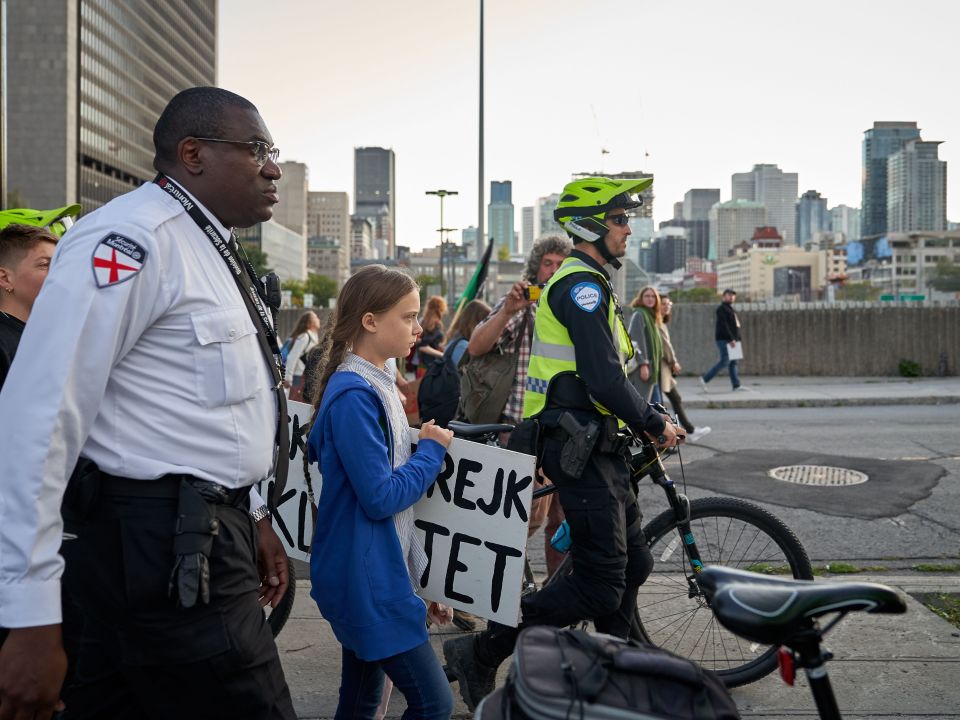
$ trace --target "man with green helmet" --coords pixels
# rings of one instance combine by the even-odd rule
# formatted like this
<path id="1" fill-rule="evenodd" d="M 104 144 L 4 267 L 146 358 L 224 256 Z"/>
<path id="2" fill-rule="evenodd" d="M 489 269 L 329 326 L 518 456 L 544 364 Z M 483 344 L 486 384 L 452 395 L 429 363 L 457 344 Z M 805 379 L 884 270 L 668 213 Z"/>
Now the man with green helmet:
<path id="1" fill-rule="evenodd" d="M 574 572 L 521 599 L 522 620 L 516 629 L 491 622 L 485 632 L 443 643 L 448 669 L 457 677 L 462 697 L 471 708 L 494 689 L 497 666 L 510 654 L 520 629 L 534 625 L 565 626 L 591 618 L 599 632 L 628 637 L 638 590 L 652 569 L 652 559 L 642 531 L 642 518 L 630 480 L 628 451 L 618 431 L 624 425 L 648 435 L 661 449 L 683 441 L 683 433 L 645 402 L 626 377 L 625 362 L 634 354 L 605 264 L 619 268 L 629 234 L 628 211 L 642 204 L 636 194 L 650 186 L 653 178 L 618 180 L 590 176 L 567 183 L 553 215 L 572 238 L 575 248 L 548 283 L 540 296 L 524 401 L 524 418 L 537 420 L 543 445 L 537 452 L 544 472 L 558 487 L 559 497 L 571 530 Z"/>

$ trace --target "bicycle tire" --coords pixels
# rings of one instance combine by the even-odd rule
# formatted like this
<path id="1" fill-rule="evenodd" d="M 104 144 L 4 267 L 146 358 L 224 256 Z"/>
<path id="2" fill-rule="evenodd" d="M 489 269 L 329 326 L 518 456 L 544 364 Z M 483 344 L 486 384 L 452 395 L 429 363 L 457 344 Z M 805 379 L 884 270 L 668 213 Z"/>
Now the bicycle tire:
<path id="1" fill-rule="evenodd" d="M 268 604 L 264 609 L 266 616 L 266 621 L 269 626 L 272 633 L 273 637 L 277 637 L 282 630 L 290 616 L 294 604 L 296 592 L 296 571 L 292 560 L 288 556 L 288 585 L 286 591 L 275 608 L 271 608 Z"/>
<path id="2" fill-rule="evenodd" d="M 682 655 L 717 673 L 728 687 L 735 687 L 756 681 L 772 672 L 777 665 L 776 647 L 750 643 L 729 632 L 718 623 L 696 583 L 671 511 L 665 511 L 649 522 L 644 529 L 654 560 L 653 573 L 639 590 L 632 634 L 634 638 Z M 813 579 L 812 569 L 806 551 L 794 533 L 777 517 L 752 503 L 732 498 L 708 497 L 690 502 L 691 528 L 704 566 L 721 565 L 771 574 L 789 574 L 798 579 Z"/>

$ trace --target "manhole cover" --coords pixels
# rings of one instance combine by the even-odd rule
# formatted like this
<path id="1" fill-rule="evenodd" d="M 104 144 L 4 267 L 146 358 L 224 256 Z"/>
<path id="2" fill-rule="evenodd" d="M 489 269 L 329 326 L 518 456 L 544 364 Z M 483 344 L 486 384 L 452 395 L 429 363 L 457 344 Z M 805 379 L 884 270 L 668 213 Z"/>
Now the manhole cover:
<path id="1" fill-rule="evenodd" d="M 796 484 L 829 487 L 858 485 L 868 481 L 868 476 L 861 472 L 845 468 L 817 465 L 791 465 L 774 468 L 768 471 L 768 475 L 775 479 Z"/>

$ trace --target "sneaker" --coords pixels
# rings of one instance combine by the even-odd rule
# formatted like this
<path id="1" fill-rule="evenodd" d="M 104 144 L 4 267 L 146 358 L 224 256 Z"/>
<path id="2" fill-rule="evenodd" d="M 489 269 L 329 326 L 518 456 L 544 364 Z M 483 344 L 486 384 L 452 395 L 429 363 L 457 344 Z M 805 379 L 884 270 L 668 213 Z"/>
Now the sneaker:
<path id="1" fill-rule="evenodd" d="M 703 378 L 704 377 L 699 377 L 699 382 L 703 392 L 706 393 L 708 392 L 707 383 Z"/>
<path id="2" fill-rule="evenodd" d="M 476 631 L 477 617 L 468 612 L 455 609 L 453 613 L 453 624 L 462 631 L 469 632 Z"/>
<path id="3" fill-rule="evenodd" d="M 734 388 L 733 389 L 734 392 L 752 392 L 752 390 L 751 389 L 741 385 Z"/>
<path id="4" fill-rule="evenodd" d="M 697 442 L 703 437 L 707 434 L 711 432 L 711 428 L 708 426 L 702 426 L 695 429 L 695 431 L 687 436 L 687 443 L 693 443 Z"/>
<path id="5" fill-rule="evenodd" d="M 491 668 L 481 664 L 477 658 L 476 635 L 470 635 L 448 640 L 442 644 L 447 671 L 457 679 L 460 693 L 469 710 L 473 711 L 482 699 L 494 691 L 496 682 L 496 668 Z"/>

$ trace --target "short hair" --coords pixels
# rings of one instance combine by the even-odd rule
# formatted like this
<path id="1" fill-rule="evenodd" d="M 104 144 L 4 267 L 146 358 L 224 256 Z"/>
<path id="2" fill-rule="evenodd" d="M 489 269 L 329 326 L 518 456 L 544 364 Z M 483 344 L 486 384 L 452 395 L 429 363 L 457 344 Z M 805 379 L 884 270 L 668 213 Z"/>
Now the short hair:
<path id="1" fill-rule="evenodd" d="M 557 254 L 566 257 L 570 254 L 572 247 L 570 240 L 558 234 L 551 234 L 540 237 L 534 244 L 529 255 L 526 267 L 524 271 L 524 279 L 531 283 L 536 283 L 541 263 L 545 254 Z"/>
<path id="2" fill-rule="evenodd" d="M 42 242 L 50 242 L 56 244 L 58 239 L 48 228 L 18 224 L 9 224 L 0 231 L 0 265 L 9 269 L 20 263 L 29 251 Z"/>
<path id="3" fill-rule="evenodd" d="M 177 148 L 181 140 L 187 137 L 221 137 L 224 131 L 225 110 L 231 107 L 258 112 L 257 108 L 248 99 L 222 88 L 201 86 L 182 90 L 170 100 L 157 121 L 153 135 L 155 150 L 154 167 L 159 171 L 176 161 Z"/>

